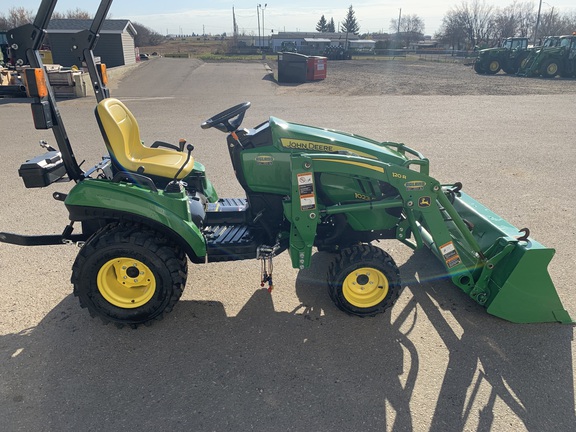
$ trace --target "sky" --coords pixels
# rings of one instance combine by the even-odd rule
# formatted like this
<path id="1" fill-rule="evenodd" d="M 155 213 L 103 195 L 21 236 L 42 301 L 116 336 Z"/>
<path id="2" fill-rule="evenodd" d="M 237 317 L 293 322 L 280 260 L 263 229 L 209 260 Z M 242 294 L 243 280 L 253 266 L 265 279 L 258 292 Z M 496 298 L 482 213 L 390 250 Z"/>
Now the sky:
<path id="1" fill-rule="evenodd" d="M 425 34 L 433 35 L 440 27 L 445 14 L 463 1 L 461 0 L 434 1 L 426 0 L 409 0 L 387 1 L 363 0 L 297 0 L 285 1 L 273 0 L 268 3 L 255 1 L 193 0 L 168 0 L 164 1 L 152 0 L 117 0 L 112 3 L 110 11 L 112 18 L 132 20 L 151 28 L 162 34 L 220 34 L 225 32 L 231 34 L 233 30 L 232 7 L 234 7 L 239 31 L 257 35 L 259 27 L 258 18 L 260 18 L 260 31 L 268 35 L 282 31 L 315 31 L 315 26 L 323 14 L 329 22 L 332 17 L 336 25 L 345 18 L 348 8 L 352 4 L 360 29 L 360 33 L 379 32 L 390 32 L 390 20 L 398 18 L 401 9 L 402 15 L 417 14 L 425 23 Z M 94 14 L 100 2 L 96 0 L 59 0 L 55 11 L 64 12 L 79 8 Z M 542 13 L 550 12 L 551 8 L 561 13 L 576 12 L 576 2 L 572 0 L 551 0 L 542 4 Z M 6 14 L 11 7 L 23 7 L 36 12 L 41 0 L 0 0 L 0 13 Z M 485 1 L 501 8 L 511 4 L 513 0 Z M 260 17 L 256 12 L 261 4 Z M 533 0 L 537 9 L 539 0 Z"/>

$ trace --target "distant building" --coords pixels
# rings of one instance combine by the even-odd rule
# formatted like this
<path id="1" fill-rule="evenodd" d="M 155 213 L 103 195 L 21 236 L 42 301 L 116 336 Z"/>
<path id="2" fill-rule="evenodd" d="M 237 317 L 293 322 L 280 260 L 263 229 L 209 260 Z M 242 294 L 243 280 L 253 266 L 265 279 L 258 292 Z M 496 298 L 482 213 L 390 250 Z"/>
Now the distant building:
<path id="1" fill-rule="evenodd" d="M 104 21 L 97 44 L 93 54 L 109 67 L 114 67 L 136 63 L 136 53 L 134 39 L 137 32 L 129 20 L 113 19 Z M 55 19 L 50 21 L 47 31 L 52 52 L 54 63 L 69 67 L 73 65 L 80 67 L 79 59 L 72 54 L 71 47 L 74 43 L 74 36 L 77 32 L 90 29 L 92 20 L 72 19 Z"/>
<path id="2" fill-rule="evenodd" d="M 375 48 L 376 42 L 377 41 L 365 39 L 361 39 L 359 40 L 355 40 L 349 41 L 349 47 L 354 50 L 359 51 L 373 52 Z"/>
<path id="3" fill-rule="evenodd" d="M 282 43 L 287 43 L 291 42 L 295 44 L 297 51 L 304 54 L 321 54 L 327 46 L 341 46 L 348 50 L 350 42 L 359 40 L 358 36 L 353 34 L 339 33 L 315 32 L 280 32 L 271 36 L 270 41 L 270 46 L 273 52 L 278 52 L 282 50 Z"/>

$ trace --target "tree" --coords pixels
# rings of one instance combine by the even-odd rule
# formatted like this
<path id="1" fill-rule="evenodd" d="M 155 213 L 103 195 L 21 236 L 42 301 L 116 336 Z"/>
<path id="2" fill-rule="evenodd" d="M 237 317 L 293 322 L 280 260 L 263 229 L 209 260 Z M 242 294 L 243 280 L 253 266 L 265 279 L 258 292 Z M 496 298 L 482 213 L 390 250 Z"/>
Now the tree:
<path id="1" fill-rule="evenodd" d="M 0 31 L 5 31 L 9 30 L 9 26 L 7 18 L 2 14 L 0 14 Z"/>
<path id="2" fill-rule="evenodd" d="M 0 14 L 0 30 L 9 30 L 22 25 L 32 23 L 34 15 L 33 11 L 25 9 L 24 7 L 14 7 L 9 10 L 7 15 Z"/>
<path id="3" fill-rule="evenodd" d="M 340 31 L 344 33 L 351 33 L 358 36 L 360 28 L 355 16 L 355 13 L 352 5 L 350 5 L 346 17 L 341 25 Z"/>
<path id="4" fill-rule="evenodd" d="M 471 3 L 463 1 L 460 6 L 456 6 L 455 11 L 458 15 L 467 34 L 467 38 L 472 46 L 481 44 L 488 46 L 494 35 L 494 19 L 493 6 L 486 4 L 485 0 L 472 0 Z"/>
<path id="5" fill-rule="evenodd" d="M 519 3 L 515 1 L 512 4 L 504 8 L 496 10 L 494 14 L 494 38 L 500 40 L 509 37 L 527 37 L 531 30 L 535 24 L 535 16 L 533 3 Z"/>
<path id="6" fill-rule="evenodd" d="M 335 19 L 331 18 L 330 21 L 327 26 L 327 32 L 333 33 L 337 32 L 336 31 L 334 20 Z"/>
<path id="7" fill-rule="evenodd" d="M 517 10 L 518 16 L 517 18 L 518 22 L 518 36 L 524 37 L 528 37 L 532 32 L 535 26 L 536 20 L 536 13 L 534 7 L 534 3 L 530 2 L 519 3 Z"/>
<path id="8" fill-rule="evenodd" d="M 69 10 L 65 13 L 59 12 L 53 12 L 52 19 L 93 19 L 93 16 L 88 12 L 80 9 L 78 7 L 74 10 Z"/>
<path id="9" fill-rule="evenodd" d="M 136 22 L 131 22 L 137 33 L 134 39 L 135 47 L 154 46 L 158 45 L 166 38 L 157 32 L 141 24 Z"/>
<path id="10" fill-rule="evenodd" d="M 425 26 L 423 20 L 415 14 L 412 15 L 408 14 L 400 18 L 400 22 L 398 22 L 398 19 L 391 19 L 390 24 L 390 29 L 394 31 L 400 30 L 398 37 L 402 37 L 403 42 L 407 48 L 412 40 L 418 40 L 422 38 Z"/>
<path id="11" fill-rule="evenodd" d="M 316 26 L 316 31 L 321 32 L 327 32 L 328 30 L 328 25 L 324 15 L 322 15 Z"/>
<path id="12" fill-rule="evenodd" d="M 453 49 L 460 50 L 464 48 L 467 40 L 467 34 L 460 16 L 457 12 L 452 10 L 445 15 L 439 32 L 435 35 L 435 39 L 440 41 L 442 43 L 447 44 Z"/>

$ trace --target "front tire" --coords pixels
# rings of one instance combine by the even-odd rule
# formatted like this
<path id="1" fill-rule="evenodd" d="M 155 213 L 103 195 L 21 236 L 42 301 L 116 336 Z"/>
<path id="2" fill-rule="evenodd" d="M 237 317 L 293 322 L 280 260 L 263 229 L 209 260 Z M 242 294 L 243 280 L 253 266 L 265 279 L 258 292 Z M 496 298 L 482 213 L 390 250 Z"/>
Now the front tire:
<path id="1" fill-rule="evenodd" d="M 360 245 L 343 249 L 329 268 L 328 277 L 329 294 L 336 306 L 345 312 L 361 317 L 374 316 L 385 311 L 393 305 L 401 292 L 401 284 L 399 270 L 394 261 L 387 253 L 378 248 L 371 245 Z"/>
<path id="2" fill-rule="evenodd" d="M 485 68 L 488 74 L 493 75 L 493 74 L 497 74 L 501 69 L 501 64 L 499 60 L 494 59 L 494 60 L 489 61 L 486 67 Z"/>
<path id="3" fill-rule="evenodd" d="M 553 78 L 557 75 L 562 73 L 561 68 L 559 64 L 556 60 L 549 60 L 543 65 L 542 72 L 542 76 L 545 78 Z"/>
<path id="4" fill-rule="evenodd" d="M 119 327 L 128 325 L 134 328 L 141 324 L 150 324 L 160 319 L 171 310 L 180 297 L 185 286 L 187 273 L 187 260 L 183 251 L 158 232 L 139 224 L 116 223 L 106 226 L 89 239 L 80 251 L 73 266 L 72 279 L 74 286 L 74 293 L 79 299 L 81 306 L 88 309 L 93 317 L 99 316 L 104 323 L 113 322 Z"/>

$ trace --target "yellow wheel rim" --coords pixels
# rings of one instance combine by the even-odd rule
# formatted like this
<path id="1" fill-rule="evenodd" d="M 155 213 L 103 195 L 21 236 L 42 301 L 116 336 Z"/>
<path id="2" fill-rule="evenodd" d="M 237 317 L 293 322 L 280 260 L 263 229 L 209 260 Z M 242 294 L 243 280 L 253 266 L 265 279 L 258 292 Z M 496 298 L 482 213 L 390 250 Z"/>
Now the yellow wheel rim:
<path id="1" fill-rule="evenodd" d="M 145 305 L 154 295 L 156 288 L 156 281 L 151 269 L 140 261 L 130 258 L 119 257 L 106 262 L 100 269 L 97 276 L 97 286 L 101 295 L 110 303 L 115 306 L 122 308 L 136 308 Z"/>
<path id="2" fill-rule="evenodd" d="M 552 64 L 548 65 L 547 70 L 548 74 L 553 75 L 557 73 L 558 69 L 558 65 L 555 63 L 550 63 Z"/>
<path id="3" fill-rule="evenodd" d="M 348 274 L 344 281 L 342 286 L 344 298 L 351 304 L 356 307 L 365 308 L 373 307 L 383 301 L 387 295 L 389 290 L 389 285 L 387 277 L 380 271 L 376 269 L 367 267 L 365 268 L 360 268 Z"/>
<path id="4" fill-rule="evenodd" d="M 489 65 L 489 70 L 493 72 L 498 70 L 500 66 L 498 62 L 496 61 L 492 61 Z"/>

